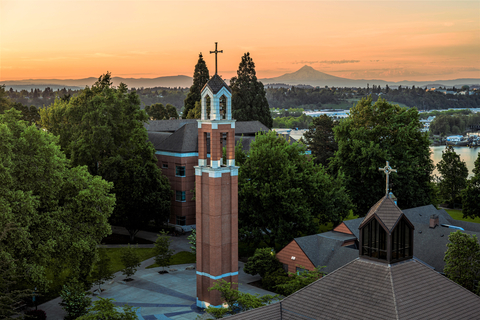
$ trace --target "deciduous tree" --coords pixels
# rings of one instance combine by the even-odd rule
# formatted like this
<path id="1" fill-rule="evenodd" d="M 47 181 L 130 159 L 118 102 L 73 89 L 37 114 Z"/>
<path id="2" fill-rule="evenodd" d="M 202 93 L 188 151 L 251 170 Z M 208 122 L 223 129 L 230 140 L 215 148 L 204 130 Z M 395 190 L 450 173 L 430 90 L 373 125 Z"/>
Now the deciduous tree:
<path id="1" fill-rule="evenodd" d="M 282 265 L 278 259 L 275 255 L 274 249 L 268 247 L 266 248 L 257 248 L 253 256 L 249 257 L 247 262 L 244 266 L 244 272 L 248 274 L 254 275 L 259 274 L 263 279 L 266 273 L 273 272 L 282 267 Z"/>
<path id="2" fill-rule="evenodd" d="M 119 311 L 112 301 L 116 300 L 109 298 L 99 298 L 99 300 L 93 301 L 93 307 L 89 308 L 88 313 L 76 319 L 79 320 L 138 320 L 138 317 L 135 311 L 136 308 L 134 308 L 126 304 L 122 307 L 122 311 Z"/>
<path id="3" fill-rule="evenodd" d="M 195 67 L 193 78 L 193 83 L 187 96 L 184 103 L 184 109 L 182 118 L 186 119 L 190 111 L 195 108 L 196 102 L 200 102 L 201 98 L 201 91 L 210 78 L 209 75 L 209 71 L 203 58 L 202 54 L 200 52 L 198 61 Z"/>
<path id="4" fill-rule="evenodd" d="M 368 211 L 385 193 L 384 174 L 377 169 L 384 166 L 387 160 L 393 168 L 397 169 L 397 173 L 392 174 L 390 181 L 394 183 L 393 192 L 397 196 L 399 208 L 410 208 L 430 204 L 432 195 L 432 185 L 430 181 L 430 176 L 433 170 L 433 164 L 430 158 L 429 140 L 427 134 L 420 132 L 421 126 L 417 109 L 413 108 L 408 109 L 393 105 L 380 98 L 373 105 L 371 97 L 360 100 L 350 111 L 350 116 L 334 127 L 335 139 L 338 143 L 339 148 L 330 165 L 331 172 L 339 172 L 345 175 L 347 189 L 356 208 L 354 214 L 364 216 Z"/>
<path id="5" fill-rule="evenodd" d="M 155 243 L 154 249 L 155 257 L 155 262 L 158 266 L 163 267 L 163 270 L 170 265 L 170 260 L 175 250 L 170 249 L 171 239 L 165 231 L 161 231 Z"/>
<path id="6" fill-rule="evenodd" d="M 468 170 L 465 162 L 461 160 L 459 156 L 450 145 L 446 150 L 442 152 L 442 160 L 436 164 L 437 169 L 441 175 L 439 185 L 441 194 L 444 198 L 452 203 L 454 208 L 460 194 L 462 190 L 466 187 L 468 174 Z"/>
<path id="7" fill-rule="evenodd" d="M 350 200 L 344 188 L 343 179 L 341 175 L 335 179 L 328 175 L 323 167 L 317 166 L 305 154 L 305 145 L 297 143 L 290 144 L 283 136 L 277 136 L 275 132 L 257 134 L 254 142 L 252 142 L 249 154 L 239 170 L 239 225 L 241 232 L 251 240 L 257 242 L 264 240 L 271 247 L 275 247 L 276 243 L 284 245 L 297 236 L 316 233 L 318 224 L 341 221 L 348 215 L 352 207 Z"/>
<path id="8" fill-rule="evenodd" d="M 125 247 L 121 248 L 121 253 L 120 257 L 121 261 L 124 266 L 124 269 L 122 269 L 122 274 L 126 276 L 128 278 L 136 273 L 137 269 L 140 265 L 141 263 L 140 258 L 137 251 L 136 252 L 136 247 L 135 247 L 128 245 Z"/>
<path id="9" fill-rule="evenodd" d="M 41 110 L 41 123 L 44 128 L 58 136 L 62 149 L 71 160 L 73 165 L 86 165 L 92 174 L 101 176 L 108 181 L 114 182 L 114 191 L 118 200 L 111 222 L 127 228 L 132 239 L 139 228 L 153 218 L 159 223 L 166 220 L 169 214 L 171 192 L 168 180 L 156 165 L 155 151 L 148 139 L 147 132 L 143 125 L 148 119 L 146 113 L 140 109 L 140 100 L 135 92 L 128 93 L 126 85 L 121 84 L 116 88 L 112 85 L 110 72 L 101 76 L 91 88 L 86 88 L 68 101 L 56 100 L 53 106 Z"/>
<path id="10" fill-rule="evenodd" d="M 236 77 L 231 78 L 230 83 L 230 87 L 232 91 L 232 117 L 238 121 L 244 121 L 257 120 L 259 121 L 269 128 L 271 128 L 273 124 L 273 120 L 270 111 L 263 84 L 257 80 L 255 69 L 255 64 L 247 51 L 243 56 L 238 69 Z"/>
<path id="11" fill-rule="evenodd" d="M 22 120 L 19 112 L 15 110 L 7 110 L 0 118 L 0 209 L 2 213 L 0 221 L 0 230 L 7 230 L 4 238 L 0 243 L 0 250 L 6 259 L 14 261 L 15 273 L 24 275 L 28 284 L 35 285 L 42 291 L 46 289 L 48 283 L 46 275 L 47 268 L 57 275 L 67 267 L 73 275 L 84 281 L 89 273 L 95 258 L 96 247 L 105 236 L 112 232 L 107 220 L 113 210 L 115 198 L 110 192 L 112 184 L 90 174 L 84 166 L 71 168 L 70 163 L 60 149 L 57 138 L 48 132 L 29 126 Z"/>
<path id="12" fill-rule="evenodd" d="M 447 245 L 448 248 L 445 254 L 444 260 L 445 262 L 444 272 L 447 277 L 458 284 L 471 291 L 476 291 L 475 294 L 480 294 L 480 288 L 476 287 L 476 286 L 480 280 L 480 245 L 476 235 L 470 235 L 459 231 L 449 234 L 449 242 Z"/>

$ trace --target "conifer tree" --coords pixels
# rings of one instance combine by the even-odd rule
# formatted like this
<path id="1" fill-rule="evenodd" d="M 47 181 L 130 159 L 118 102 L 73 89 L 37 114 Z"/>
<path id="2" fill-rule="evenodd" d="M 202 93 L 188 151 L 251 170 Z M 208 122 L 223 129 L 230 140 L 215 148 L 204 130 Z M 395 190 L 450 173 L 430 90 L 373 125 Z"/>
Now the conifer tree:
<path id="1" fill-rule="evenodd" d="M 265 90 L 263 84 L 257 80 L 254 63 L 248 52 L 243 56 L 237 72 L 237 77 L 233 77 L 230 82 L 230 87 L 232 91 L 232 114 L 233 118 L 239 121 L 244 121 L 257 120 L 259 121 L 269 128 L 271 128 L 273 124 L 273 120 L 271 116 Z"/>
<path id="2" fill-rule="evenodd" d="M 188 114 L 190 110 L 195 108 L 195 103 L 200 102 L 201 98 L 201 91 L 204 86 L 208 81 L 210 77 L 209 76 L 209 71 L 203 58 L 202 54 L 200 52 L 198 61 L 195 68 L 193 79 L 193 84 L 190 88 L 190 90 L 184 102 L 184 109 L 182 117 L 184 119 L 186 119 Z"/>

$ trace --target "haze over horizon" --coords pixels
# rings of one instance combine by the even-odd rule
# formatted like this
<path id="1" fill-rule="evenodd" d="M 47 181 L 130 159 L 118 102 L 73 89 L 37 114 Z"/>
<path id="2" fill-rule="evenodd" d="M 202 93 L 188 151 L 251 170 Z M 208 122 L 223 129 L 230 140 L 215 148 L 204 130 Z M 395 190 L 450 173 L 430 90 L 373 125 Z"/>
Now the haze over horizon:
<path id="1" fill-rule="evenodd" d="M 96 77 L 110 70 L 113 77 L 134 78 L 150 78 L 181 75 L 192 76 L 199 52 L 203 53 L 211 74 L 215 73 L 214 56 L 208 52 L 215 49 L 214 42 L 218 42 L 218 49 L 225 52 L 218 57 L 219 74 L 226 78 L 234 77 L 243 53 L 249 51 L 255 63 L 258 78 L 272 78 L 296 71 L 305 65 L 334 76 L 351 79 L 378 79 L 395 82 L 404 80 L 417 81 L 480 78 L 480 1 L 475 1 L 221 1 L 91 1 L 87 0 L 65 1 L 19 1 L 1 0 L 0 5 L 0 81 L 30 79 L 78 79 Z"/>

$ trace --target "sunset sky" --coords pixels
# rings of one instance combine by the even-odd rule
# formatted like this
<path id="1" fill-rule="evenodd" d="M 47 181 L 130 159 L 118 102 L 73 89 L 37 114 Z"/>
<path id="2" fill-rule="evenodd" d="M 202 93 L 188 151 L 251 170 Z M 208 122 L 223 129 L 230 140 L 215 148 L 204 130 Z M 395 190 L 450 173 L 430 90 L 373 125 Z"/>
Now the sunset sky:
<path id="1" fill-rule="evenodd" d="M 74 79 L 99 76 L 109 70 L 113 76 L 143 78 L 178 75 L 192 76 L 199 52 L 203 53 L 211 74 L 214 74 L 214 55 L 208 54 L 217 40 L 224 53 L 219 55 L 219 74 L 226 78 L 234 76 L 243 53 L 250 52 L 259 78 L 273 77 L 298 70 L 304 65 L 309 65 L 318 70 L 332 75 L 354 79 L 415 80 L 435 80 L 465 78 L 480 78 L 480 1 L 227 1 L 92 1 L 0 0 L 0 81 L 26 79 Z"/>

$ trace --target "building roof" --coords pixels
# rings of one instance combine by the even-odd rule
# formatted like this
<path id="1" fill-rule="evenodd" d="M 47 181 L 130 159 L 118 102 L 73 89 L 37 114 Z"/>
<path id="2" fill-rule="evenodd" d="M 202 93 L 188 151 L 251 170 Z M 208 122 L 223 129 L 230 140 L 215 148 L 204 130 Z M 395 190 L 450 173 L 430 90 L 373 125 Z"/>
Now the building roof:
<path id="1" fill-rule="evenodd" d="M 186 124 L 194 123 L 197 124 L 197 119 L 175 119 L 171 120 L 150 120 L 146 123 L 144 125 L 148 132 L 172 132 L 172 133 L 176 131 Z"/>
<path id="2" fill-rule="evenodd" d="M 230 319 L 260 319 L 258 315 L 263 315 L 263 319 L 282 319 L 286 320 L 301 319 L 471 319 L 478 317 L 480 313 L 480 297 L 476 295 L 426 266 L 416 259 L 412 259 L 392 264 L 377 262 L 362 258 L 358 258 L 289 296 L 277 303 L 232 316 Z"/>
<path id="3" fill-rule="evenodd" d="M 361 228 L 367 223 L 375 216 L 377 217 L 379 221 L 384 225 L 389 232 L 391 232 L 395 226 L 397 222 L 403 214 L 402 212 L 391 198 L 387 196 L 385 196 L 377 202 L 369 211 L 362 222 L 359 227 Z"/>
<path id="4" fill-rule="evenodd" d="M 357 219 L 347 220 L 343 222 L 347 227 L 357 238 L 358 239 L 360 235 L 359 234 L 359 227 L 363 220 L 364 219 L 359 218 Z"/>
<path id="5" fill-rule="evenodd" d="M 214 94 L 218 93 L 224 86 L 231 94 L 231 90 L 229 87 L 224 81 L 221 77 L 216 74 L 205 84 L 201 91 L 202 92 L 204 91 L 207 86 L 213 94 Z"/>
<path id="6" fill-rule="evenodd" d="M 154 144 L 156 150 L 160 150 L 170 152 L 183 153 L 198 152 L 198 128 L 197 123 L 187 123 L 181 127 L 157 145 Z"/>
<path id="7" fill-rule="evenodd" d="M 235 125 L 235 134 L 238 135 L 255 135 L 255 133 L 260 132 L 268 132 L 269 128 L 264 125 L 259 121 L 237 121 Z"/>
<path id="8" fill-rule="evenodd" d="M 173 134 L 170 132 L 148 132 L 148 139 L 153 145 L 155 149 L 159 149 L 161 146 L 163 141 Z"/>

